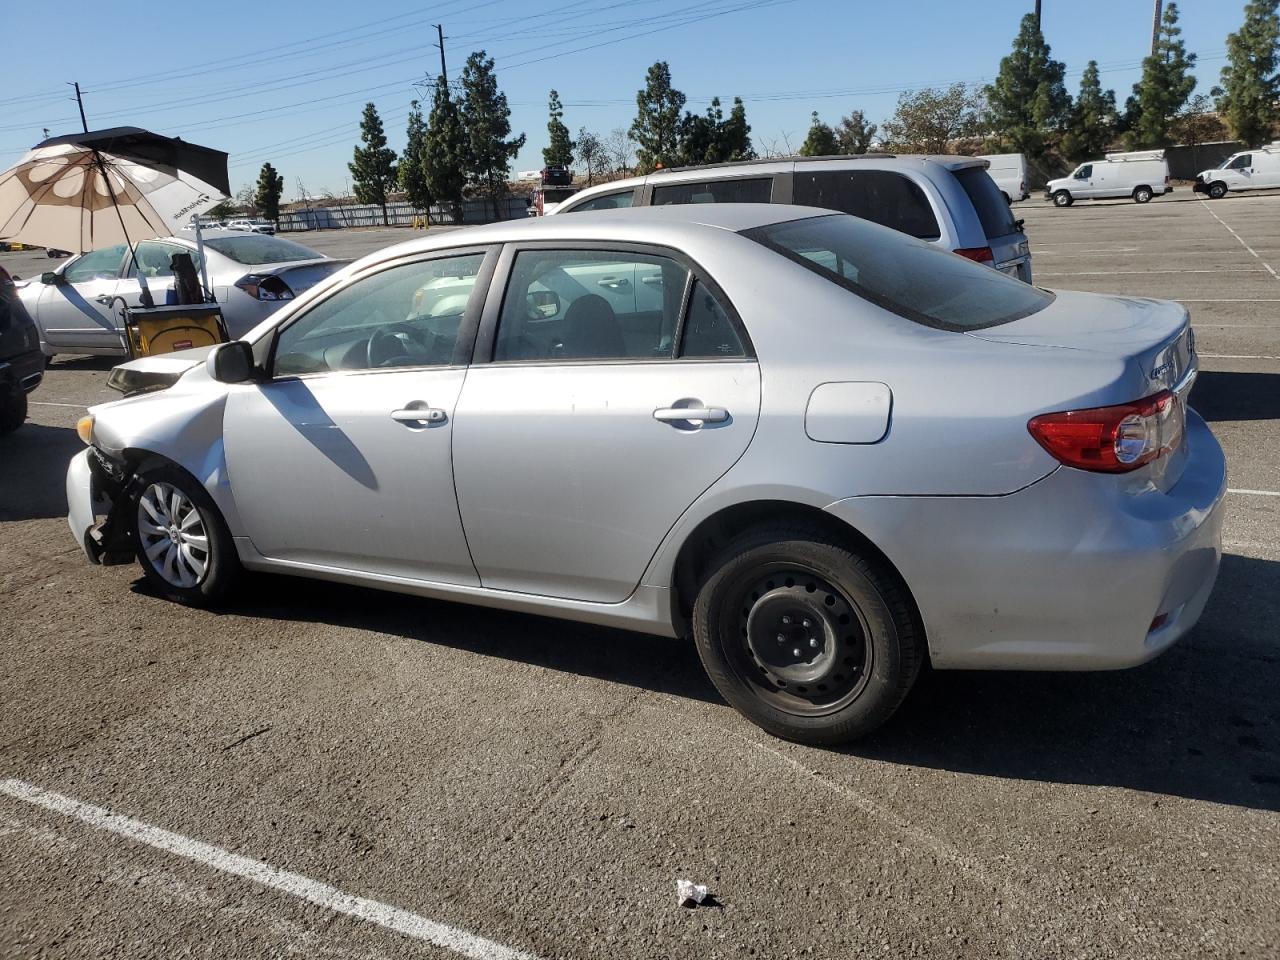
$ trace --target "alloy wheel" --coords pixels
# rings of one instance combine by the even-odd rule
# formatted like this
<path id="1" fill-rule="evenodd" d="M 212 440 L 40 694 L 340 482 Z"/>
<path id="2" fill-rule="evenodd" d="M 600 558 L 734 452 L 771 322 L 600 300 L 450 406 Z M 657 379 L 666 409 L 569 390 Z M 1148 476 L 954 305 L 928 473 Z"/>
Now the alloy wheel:
<path id="1" fill-rule="evenodd" d="M 177 487 L 166 482 L 157 482 L 149 485 L 138 499 L 137 526 L 143 552 L 156 572 L 172 587 L 193 588 L 205 578 L 210 561 L 210 547 L 205 521 L 196 505 Z"/>

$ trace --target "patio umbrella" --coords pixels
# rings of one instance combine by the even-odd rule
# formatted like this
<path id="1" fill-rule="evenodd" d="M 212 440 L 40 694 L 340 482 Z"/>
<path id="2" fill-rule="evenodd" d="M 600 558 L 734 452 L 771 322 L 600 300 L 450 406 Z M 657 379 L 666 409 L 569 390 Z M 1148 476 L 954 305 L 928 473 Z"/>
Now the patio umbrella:
<path id="1" fill-rule="evenodd" d="M 0 238 L 80 252 L 126 242 L 131 248 L 139 240 L 171 235 L 192 216 L 210 208 L 229 194 L 226 153 L 132 127 L 121 127 L 47 139 L 32 149 L 17 164 L 0 174 Z"/>

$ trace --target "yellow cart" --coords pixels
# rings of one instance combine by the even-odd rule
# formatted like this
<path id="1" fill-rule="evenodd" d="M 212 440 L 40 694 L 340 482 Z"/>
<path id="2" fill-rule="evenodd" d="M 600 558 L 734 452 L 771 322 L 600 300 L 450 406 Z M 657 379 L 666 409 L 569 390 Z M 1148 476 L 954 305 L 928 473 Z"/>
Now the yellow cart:
<path id="1" fill-rule="evenodd" d="M 150 307 L 125 307 L 124 312 L 124 329 L 127 349 L 131 358 L 167 353 L 179 350 L 228 342 L 229 336 L 218 304 L 192 304 L 188 305 L 161 305 Z"/>

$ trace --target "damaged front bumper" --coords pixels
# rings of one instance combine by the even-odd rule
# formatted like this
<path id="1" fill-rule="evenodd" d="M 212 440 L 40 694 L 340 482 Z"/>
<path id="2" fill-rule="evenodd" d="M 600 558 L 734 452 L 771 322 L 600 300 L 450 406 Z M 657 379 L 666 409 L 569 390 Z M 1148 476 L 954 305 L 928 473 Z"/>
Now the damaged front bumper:
<path id="1" fill-rule="evenodd" d="M 131 562 L 133 558 L 132 540 L 122 506 L 128 501 L 124 495 L 127 481 L 123 468 L 113 463 L 91 446 L 76 455 L 70 460 L 66 480 L 66 491 L 69 508 L 68 521 L 72 534 L 90 562 L 107 564 Z"/>

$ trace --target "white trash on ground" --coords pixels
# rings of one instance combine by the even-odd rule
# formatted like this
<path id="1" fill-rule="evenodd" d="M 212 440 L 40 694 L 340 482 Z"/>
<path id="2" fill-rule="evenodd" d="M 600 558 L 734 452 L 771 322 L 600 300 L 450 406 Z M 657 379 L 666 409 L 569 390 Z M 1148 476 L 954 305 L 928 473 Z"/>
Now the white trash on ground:
<path id="1" fill-rule="evenodd" d="M 695 906 L 703 903 L 708 895 L 708 889 L 706 885 L 698 885 L 688 880 L 681 879 L 676 881 L 679 906 Z"/>

